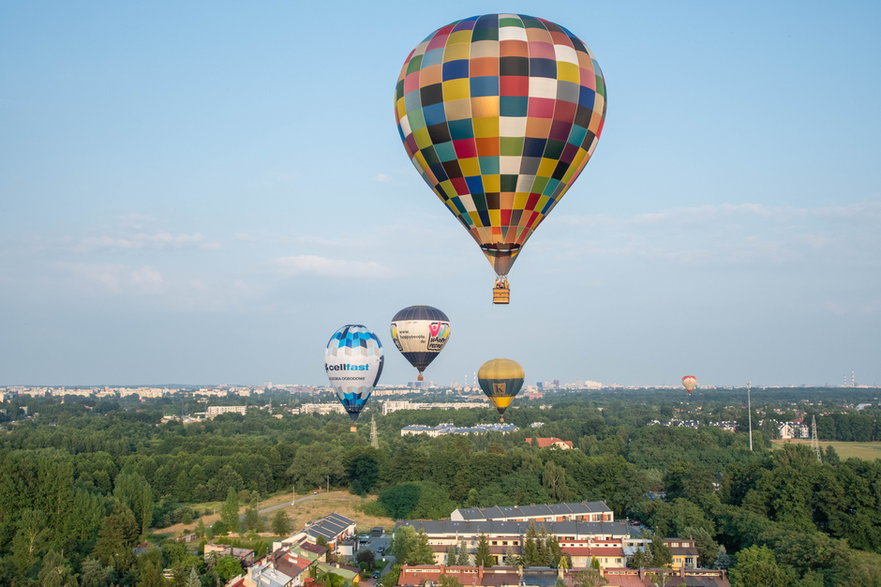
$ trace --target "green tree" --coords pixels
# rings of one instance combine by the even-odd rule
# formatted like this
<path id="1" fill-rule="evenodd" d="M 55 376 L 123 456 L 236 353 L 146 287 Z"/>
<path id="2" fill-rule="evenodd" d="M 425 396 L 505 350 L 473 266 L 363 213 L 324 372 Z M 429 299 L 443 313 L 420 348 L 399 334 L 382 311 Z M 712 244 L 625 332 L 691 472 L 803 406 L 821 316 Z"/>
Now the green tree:
<path id="1" fill-rule="evenodd" d="M 345 478 L 342 449 L 335 444 L 323 444 L 319 449 L 317 444 L 313 445 L 303 445 L 297 451 L 291 465 L 287 470 L 288 477 L 296 484 L 298 491 L 304 492 L 313 488 L 324 487 L 326 480 L 335 485 Z"/>
<path id="2" fill-rule="evenodd" d="M 230 556 L 223 556 L 216 559 L 214 566 L 215 571 L 220 578 L 225 582 L 226 582 L 235 577 L 242 574 L 243 570 L 240 562 L 237 558 Z"/>
<path id="3" fill-rule="evenodd" d="M 86 557 L 82 562 L 80 568 L 80 587 L 100 587 L 109 583 L 109 579 L 112 572 L 112 568 L 106 567 L 98 560 L 91 557 Z"/>
<path id="4" fill-rule="evenodd" d="M 385 575 L 384 573 L 382 580 L 384 585 L 390 586 L 394 586 L 398 583 L 401 571 L 401 564 L 395 564 L 389 570 Z"/>
<path id="5" fill-rule="evenodd" d="M 434 564 L 435 560 L 433 550 L 428 541 L 427 534 L 421 529 L 416 533 L 415 542 L 411 555 L 411 559 L 408 564 L 418 565 L 421 564 Z"/>
<path id="6" fill-rule="evenodd" d="M 475 566 L 491 567 L 494 566 L 494 556 L 491 554 L 489 544 L 485 535 L 481 534 L 479 535 L 475 556 Z"/>
<path id="7" fill-rule="evenodd" d="M 463 566 L 467 566 L 471 564 L 471 559 L 469 549 L 467 545 L 464 541 L 460 541 L 457 548 L 457 554 L 456 565 Z"/>
<path id="8" fill-rule="evenodd" d="M 42 566 L 37 578 L 39 583 L 43 587 L 64 587 L 77 584 L 76 577 L 63 555 L 53 550 L 49 550 L 43 559 Z"/>
<path id="9" fill-rule="evenodd" d="M 111 567 L 118 573 L 124 573 L 133 567 L 135 561 L 132 549 L 137 543 L 140 533 L 140 528 L 132 512 L 126 507 L 120 504 L 116 504 L 112 513 L 103 520 L 92 555 L 105 566 Z"/>
<path id="10" fill-rule="evenodd" d="M 564 558 L 562 551 L 556 536 L 547 532 L 543 529 L 542 533 L 543 535 L 545 566 L 556 568 L 558 565 L 560 560 Z"/>
<path id="11" fill-rule="evenodd" d="M 257 532 L 261 531 L 263 526 L 263 521 L 259 513 L 259 510 L 253 505 L 246 508 L 243 521 L 243 529 Z"/>
<path id="12" fill-rule="evenodd" d="M 201 587 L 202 583 L 197 570 L 195 566 L 192 566 L 184 582 L 183 583 L 184 587 Z"/>
<path id="13" fill-rule="evenodd" d="M 167 584 L 163 576 L 163 554 L 161 550 L 156 548 L 151 548 L 149 551 L 137 557 L 138 577 L 137 583 L 139 587 L 161 587 Z"/>
<path id="14" fill-rule="evenodd" d="M 144 477 L 139 474 L 126 472 L 118 475 L 115 480 L 114 495 L 118 500 L 132 511 L 139 526 L 141 535 L 145 537 L 152 522 L 153 510 L 154 506 L 152 489 Z"/>
<path id="15" fill-rule="evenodd" d="M 530 523 L 527 528 L 522 553 L 523 565 L 528 567 L 535 566 L 540 566 L 543 564 L 538 545 L 538 533 L 534 523 Z"/>
<path id="16" fill-rule="evenodd" d="M 608 584 L 599 569 L 594 568 L 590 568 L 573 574 L 573 587 L 598 587 Z"/>
<path id="17" fill-rule="evenodd" d="M 424 518 L 437 519 L 448 515 L 455 508 L 455 504 L 449 499 L 449 495 L 444 488 L 431 481 L 422 481 L 420 482 L 411 482 L 395 485 L 380 493 L 378 500 L 389 516 L 398 519 L 409 519 Z"/>
<path id="18" fill-rule="evenodd" d="M 240 531 L 241 525 L 239 515 L 239 499 L 237 491 L 230 487 L 227 491 L 227 496 L 225 501 L 221 507 L 220 515 L 220 519 L 223 523 L 227 531 L 236 533 Z"/>
<path id="19" fill-rule="evenodd" d="M 10 552 L 12 561 L 20 576 L 28 576 L 48 546 L 49 531 L 45 525 L 45 517 L 42 512 L 30 509 L 26 509 L 19 513 L 19 519 L 16 525 L 16 532 L 12 541 Z"/>
<path id="20" fill-rule="evenodd" d="M 347 454 L 344 461 L 345 470 L 353 493 L 364 496 L 374 489 L 379 479 L 382 453 L 371 447 L 356 447 Z"/>
<path id="21" fill-rule="evenodd" d="M 291 522 L 284 510 L 281 509 L 276 511 L 272 519 L 271 528 L 272 526 L 272 532 L 278 536 L 285 536 L 291 532 Z"/>
<path id="22" fill-rule="evenodd" d="M 785 571 L 779 566 L 773 552 L 765 546 L 752 546 L 737 553 L 735 565 L 729 570 L 732 586 L 737 587 L 741 586 L 748 587 L 760 585 L 764 587 L 787 587 L 793 584 Z"/>
<path id="23" fill-rule="evenodd" d="M 542 483 L 544 487 L 551 499 L 557 502 L 561 502 L 565 501 L 571 497 L 571 492 L 567 486 L 566 481 L 566 469 L 549 459 L 545 464 L 542 473 Z"/>
<path id="24" fill-rule="evenodd" d="M 439 576 L 437 583 L 438 587 L 463 587 L 462 583 L 456 578 L 448 575 L 443 574 Z"/>
<path id="25" fill-rule="evenodd" d="M 650 545 L 651 561 L 651 567 L 664 567 L 670 565 L 672 562 L 672 553 L 670 548 L 665 543 L 662 536 L 656 532 L 652 537 Z"/>
<path id="26" fill-rule="evenodd" d="M 373 569 L 376 565 L 375 555 L 373 551 L 368 549 L 363 549 L 358 552 L 356 556 L 356 560 L 362 568 L 367 569 Z"/>

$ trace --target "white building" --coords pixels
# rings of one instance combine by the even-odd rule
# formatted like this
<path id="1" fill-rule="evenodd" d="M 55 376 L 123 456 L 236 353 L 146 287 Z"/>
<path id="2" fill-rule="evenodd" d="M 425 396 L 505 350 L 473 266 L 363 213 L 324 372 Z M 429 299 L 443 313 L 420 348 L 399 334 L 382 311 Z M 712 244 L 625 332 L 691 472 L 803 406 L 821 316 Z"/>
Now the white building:
<path id="1" fill-rule="evenodd" d="M 206 410 L 206 417 L 209 419 L 213 419 L 219 415 L 229 413 L 236 413 L 245 415 L 247 410 L 247 406 L 209 406 Z"/>
<path id="2" fill-rule="evenodd" d="M 299 414 L 318 414 L 322 415 L 337 414 L 345 414 L 346 412 L 342 404 L 336 402 L 334 403 L 329 403 L 303 404 L 299 409 Z"/>

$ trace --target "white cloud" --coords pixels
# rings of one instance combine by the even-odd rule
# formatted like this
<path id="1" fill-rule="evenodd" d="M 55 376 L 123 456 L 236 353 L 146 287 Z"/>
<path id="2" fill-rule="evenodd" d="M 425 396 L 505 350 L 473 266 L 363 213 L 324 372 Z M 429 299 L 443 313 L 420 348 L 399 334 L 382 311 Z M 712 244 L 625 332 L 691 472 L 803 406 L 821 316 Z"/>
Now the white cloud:
<path id="1" fill-rule="evenodd" d="M 60 265 L 62 269 L 68 271 L 81 281 L 110 293 L 119 293 L 121 290 L 121 277 L 125 267 L 121 265 L 111 264 L 65 263 Z"/>
<path id="2" fill-rule="evenodd" d="M 277 258 L 273 261 L 273 265 L 279 273 L 286 276 L 315 275 L 337 277 L 386 277 L 392 273 L 389 269 L 373 261 L 358 261 L 346 259 L 336 259 L 312 255 L 296 255 Z"/>
<path id="3" fill-rule="evenodd" d="M 156 222 L 157 219 L 153 217 L 135 212 L 133 212 L 119 218 L 119 225 L 124 228 L 142 230 L 147 226 Z"/>
<path id="4" fill-rule="evenodd" d="M 796 219 L 849 220 L 860 223 L 881 221 L 881 203 L 866 202 L 839 206 L 814 207 L 770 206 L 757 203 L 730 204 L 728 203 L 670 209 L 627 216 L 617 217 L 606 215 L 561 215 L 558 220 L 563 224 L 575 226 L 623 225 L 631 224 L 642 225 L 664 224 L 683 225 L 702 224 L 740 217 L 782 222 Z"/>
<path id="5" fill-rule="evenodd" d="M 121 264 L 85 263 L 65 263 L 58 266 L 70 274 L 81 283 L 111 294 L 158 294 L 165 290 L 165 280 L 160 272 L 149 266 L 133 268 Z"/>
<path id="6" fill-rule="evenodd" d="M 392 178 L 385 174 L 379 173 L 374 176 L 374 180 L 380 183 L 388 183 L 392 181 Z"/>
<path id="7" fill-rule="evenodd" d="M 210 241 L 200 233 L 187 234 L 183 233 L 175 234 L 167 232 L 146 233 L 142 232 L 119 236 L 99 236 L 85 237 L 74 243 L 70 250 L 80 253 L 85 253 L 99 250 L 116 249 L 126 250 L 152 248 L 187 248 L 218 249 L 222 245 L 215 241 Z"/>
<path id="8" fill-rule="evenodd" d="M 138 269 L 130 271 L 128 274 L 129 285 L 138 292 L 148 294 L 158 293 L 163 290 L 165 283 L 162 274 L 149 266 L 145 266 Z"/>
<path id="9" fill-rule="evenodd" d="M 792 264 L 878 266 L 881 261 L 876 252 L 881 248 L 881 203 L 868 202 L 836 206 L 814 207 L 770 206 L 755 203 L 711 205 L 662 210 L 638 214 L 615 216 L 608 215 L 568 216 L 553 219 L 554 229 L 545 233 L 548 224 L 540 229 L 532 248 L 553 249 L 559 257 L 569 259 L 592 256 L 659 260 L 688 265 L 725 264 L 739 265 L 752 264 L 771 266 Z"/>

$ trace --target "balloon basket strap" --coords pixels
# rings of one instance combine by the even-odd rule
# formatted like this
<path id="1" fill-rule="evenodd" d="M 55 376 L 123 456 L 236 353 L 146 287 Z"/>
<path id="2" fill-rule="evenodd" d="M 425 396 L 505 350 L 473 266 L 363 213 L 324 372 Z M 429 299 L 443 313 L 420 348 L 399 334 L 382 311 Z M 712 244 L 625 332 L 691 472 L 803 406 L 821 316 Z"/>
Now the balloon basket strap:
<path id="1" fill-rule="evenodd" d="M 510 304 L 510 289 L 507 278 L 500 278 L 497 279 L 493 288 L 493 304 Z"/>

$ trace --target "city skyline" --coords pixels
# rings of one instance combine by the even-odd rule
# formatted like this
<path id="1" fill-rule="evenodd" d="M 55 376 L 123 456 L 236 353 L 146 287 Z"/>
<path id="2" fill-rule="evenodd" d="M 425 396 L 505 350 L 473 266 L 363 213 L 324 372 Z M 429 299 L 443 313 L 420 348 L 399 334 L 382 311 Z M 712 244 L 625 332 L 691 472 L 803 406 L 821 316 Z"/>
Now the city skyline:
<path id="1" fill-rule="evenodd" d="M 880 144 L 881 56 L 875 49 L 881 6 L 857 1 L 833 10 L 818 3 L 674 4 L 508 6 L 456 1 L 403 12 L 395 3 L 249 7 L 226 4 L 139 7 L 97 2 L 88 6 L 15 4 L 0 7 L 0 261 L 0 386 L 289 381 L 326 385 L 322 356 L 328 337 L 344 323 L 364 323 L 379 336 L 386 355 L 381 385 L 411 382 L 417 374 L 391 344 L 388 322 L 404 306 L 430 303 L 451 317 L 449 344 L 425 372 L 426 381 L 459 382 L 488 359 L 508 356 L 524 366 L 527 382 L 588 379 L 631 386 L 676 385 L 683 374 L 694 374 L 703 386 L 839 385 L 855 371 L 857 383 L 881 385 L 881 364 L 877 359 L 881 329 L 881 203 Z M 494 308 L 489 300 L 493 273 L 475 244 L 418 176 L 399 141 L 391 102 L 396 78 L 409 51 L 433 30 L 456 19 L 500 9 L 547 18 L 564 25 L 589 44 L 607 77 L 609 108 L 602 139 L 580 178 L 531 239 L 511 273 L 511 306 Z"/>

